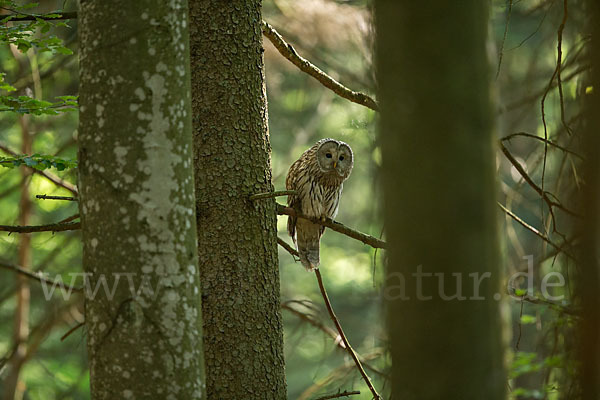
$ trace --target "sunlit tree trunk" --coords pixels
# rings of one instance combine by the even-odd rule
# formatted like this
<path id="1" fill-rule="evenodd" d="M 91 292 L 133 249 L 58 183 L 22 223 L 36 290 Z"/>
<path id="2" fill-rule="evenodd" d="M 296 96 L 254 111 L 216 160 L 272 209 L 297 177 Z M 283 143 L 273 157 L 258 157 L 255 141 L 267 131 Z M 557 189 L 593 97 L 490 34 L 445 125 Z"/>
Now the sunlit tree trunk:
<path id="1" fill-rule="evenodd" d="M 128 1 L 82 0 L 79 22 L 80 54 L 79 201 L 82 225 L 84 270 L 88 274 L 85 310 L 92 399 L 198 399 L 203 397 L 204 385 L 202 372 L 200 286 L 197 264 L 192 158 L 187 2 L 183 0 L 162 1 L 156 0 Z"/>
<path id="2" fill-rule="evenodd" d="M 402 400 L 453 399 L 504 399 L 506 386 L 498 302 L 501 281 L 497 241 L 496 186 L 486 42 L 488 15 L 487 2 L 478 0 L 434 2 L 407 0 L 377 0 L 376 5 L 378 81 L 381 110 L 380 142 L 383 153 L 383 174 L 386 234 L 390 244 L 385 293 L 388 326 L 391 345 L 393 398 Z"/>
<path id="3" fill-rule="evenodd" d="M 251 202 L 247 198 L 254 193 L 271 191 L 270 146 L 268 133 L 261 30 L 261 0 L 242 1 L 190 0 L 192 77 L 194 126 L 194 160 L 198 221 L 198 247 L 203 295 L 204 342 L 208 396 L 212 399 L 286 399 L 281 318 L 279 312 L 279 279 L 276 234 L 276 212 L 274 199 Z"/>
<path id="4" fill-rule="evenodd" d="M 593 87 L 592 92 L 585 96 L 585 107 L 584 144 L 583 151 L 585 155 L 585 183 L 582 199 L 582 208 L 586 216 L 581 222 L 580 227 L 582 235 L 581 245 L 581 267 L 578 272 L 580 276 L 579 285 L 581 290 L 582 312 L 580 345 L 581 369 L 581 381 L 583 392 L 583 399 L 598 399 L 600 394 L 600 267 L 598 262 L 600 243 L 600 113 L 600 52 L 599 44 L 600 36 L 600 28 L 598 24 L 600 16 L 600 6 L 596 0 L 588 0 L 589 14 L 588 26 L 592 31 L 592 39 L 589 46 L 592 65 L 591 79 L 588 88 Z"/>

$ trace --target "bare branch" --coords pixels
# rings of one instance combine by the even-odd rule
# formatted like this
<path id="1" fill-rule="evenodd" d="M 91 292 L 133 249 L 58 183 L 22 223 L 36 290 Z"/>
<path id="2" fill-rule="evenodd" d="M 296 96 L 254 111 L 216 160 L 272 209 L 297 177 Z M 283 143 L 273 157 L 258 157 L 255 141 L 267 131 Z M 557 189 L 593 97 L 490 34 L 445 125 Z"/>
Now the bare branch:
<path id="1" fill-rule="evenodd" d="M 51 279 L 45 277 L 40 274 L 34 273 L 15 265 L 2 261 L 0 261 L 0 268 L 13 271 L 19 274 L 38 281 L 51 285 L 56 285 L 68 291 L 75 291 L 79 292 L 83 291 L 83 287 L 72 287 L 62 283 L 61 280 L 57 282 Z"/>
<path id="2" fill-rule="evenodd" d="M 287 252 L 291 254 L 295 261 L 299 260 L 299 253 L 291 246 L 282 239 L 278 237 L 277 240 L 278 244 L 284 248 Z"/>
<path id="3" fill-rule="evenodd" d="M 36 195 L 37 200 L 38 199 L 51 200 L 55 200 L 74 201 L 78 201 L 78 198 L 74 197 L 64 196 L 55 196 L 47 195 L 43 194 L 45 195 Z"/>
<path id="4" fill-rule="evenodd" d="M 577 157 L 582 160 L 585 158 L 579 154 L 560 145 L 550 140 L 547 140 L 543 138 L 529 133 L 523 132 L 518 132 L 516 133 L 510 134 L 500 139 L 502 141 L 509 141 L 516 137 L 525 137 L 537 140 L 547 144 L 555 147 L 567 153 Z"/>
<path id="5" fill-rule="evenodd" d="M 382 399 L 374 387 L 370 379 L 366 373 L 357 355 L 351 346 L 343 331 L 341 324 L 337 318 L 329 300 L 328 296 L 321 277 L 320 271 L 318 268 L 314 270 L 322 296 L 329 314 L 337 329 L 345 345 L 346 349 L 352 358 L 363 379 L 372 393 L 375 400 L 379 400 Z"/>
<path id="6" fill-rule="evenodd" d="M 250 200 L 253 201 L 261 199 L 271 198 L 275 197 L 291 195 L 296 194 L 296 191 L 292 190 L 281 190 L 283 191 L 278 191 L 270 192 L 255 194 L 249 197 Z"/>
<path id="7" fill-rule="evenodd" d="M 576 217 L 582 217 L 578 214 L 559 203 L 550 199 L 546 191 L 545 191 L 537 185 L 527 173 L 523 167 L 514 157 L 508 150 L 500 140 L 500 148 L 502 152 L 523 178 L 542 198 L 546 203 L 552 213 L 552 207 L 556 207 L 569 214 Z M 544 137 L 544 140 L 547 144 L 548 139 Z"/>
<path id="8" fill-rule="evenodd" d="M 293 208 L 287 207 L 277 203 L 277 213 L 280 215 L 287 215 L 305 219 L 317 224 L 321 225 L 360 241 L 375 248 L 386 248 L 387 244 L 386 242 L 370 235 L 357 231 L 346 226 L 329 218 L 322 220 L 318 218 L 310 217 L 304 215 L 296 212 Z"/>
<path id="9" fill-rule="evenodd" d="M 314 400 L 326 400 L 339 398 L 344 397 L 348 397 L 348 396 L 360 394 L 360 391 L 346 391 L 342 392 L 338 392 L 337 394 L 319 397 Z"/>
<path id="10" fill-rule="evenodd" d="M 338 95 L 353 102 L 364 106 L 373 110 L 378 111 L 379 107 L 376 101 L 369 96 L 363 93 L 353 91 L 335 80 L 320 69 L 298 54 L 292 45 L 288 44 L 278 32 L 267 22 L 263 21 L 262 26 L 263 33 L 271 42 L 279 52 L 283 56 L 299 68 L 299 69 L 315 78 L 324 86 L 331 90 Z"/>
<path id="11" fill-rule="evenodd" d="M 33 226 L 18 226 L 0 225 L 0 231 L 15 233 L 22 233 L 45 232 L 56 232 L 65 231 L 76 230 L 80 229 L 80 222 L 70 222 L 68 223 L 59 223 L 43 225 Z"/>
<path id="12" fill-rule="evenodd" d="M 563 247 L 555 243 L 546 236 L 534 227 L 530 225 L 500 203 L 498 201 L 498 205 L 504 212 L 521 225 L 552 246 L 558 250 L 562 252 L 574 260 L 577 259 L 571 254 L 562 248 Z"/>

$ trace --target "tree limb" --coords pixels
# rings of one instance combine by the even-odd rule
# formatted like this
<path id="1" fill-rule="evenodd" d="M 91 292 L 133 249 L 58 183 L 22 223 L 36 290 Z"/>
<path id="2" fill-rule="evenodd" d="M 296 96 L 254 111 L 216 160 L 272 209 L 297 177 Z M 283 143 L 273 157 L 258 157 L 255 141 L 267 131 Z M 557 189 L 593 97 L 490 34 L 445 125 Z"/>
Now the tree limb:
<path id="1" fill-rule="evenodd" d="M 63 288 L 68 291 L 75 291 L 79 292 L 83 291 L 83 287 L 72 287 L 68 285 L 47 278 L 39 274 L 34 273 L 15 265 L 2 261 L 0 261 L 0 268 L 12 271 L 32 279 L 51 285 L 57 285 L 61 288 Z"/>
<path id="2" fill-rule="evenodd" d="M 319 269 L 318 268 L 314 270 L 322 296 L 329 314 L 337 329 L 345 345 L 346 349 L 352 358 L 363 379 L 372 393 L 375 400 L 380 400 L 381 396 L 379 395 L 365 371 L 357 355 L 349 343 L 349 342 L 344 333 L 340 323 L 335 314 L 330 302 L 325 288 L 322 279 Z"/>
<path id="3" fill-rule="evenodd" d="M 292 45 L 288 44 L 278 32 L 267 22 L 262 21 L 262 32 L 271 42 L 279 52 L 283 56 L 304 72 L 316 79 L 324 86 L 331 90 L 338 95 L 355 103 L 362 105 L 375 111 L 379 110 L 378 104 L 373 98 L 363 93 L 353 91 L 335 80 L 320 69 L 298 54 Z"/>
<path id="4" fill-rule="evenodd" d="M 271 198 L 280 196 L 284 196 L 296 194 L 296 191 L 292 190 L 281 190 L 283 191 L 278 191 L 262 193 L 255 194 L 249 197 L 250 200 L 253 201 L 261 199 Z"/>
<path id="5" fill-rule="evenodd" d="M 6 232 L 17 233 L 49 232 L 56 232 L 74 230 L 78 230 L 81 226 L 80 222 L 69 222 L 67 223 L 59 223 L 43 225 L 31 226 L 18 226 L 0 225 L 0 231 Z"/>
<path id="6" fill-rule="evenodd" d="M 277 203 L 277 213 L 280 215 L 284 215 L 293 216 L 311 221 L 312 222 L 326 227 L 362 242 L 375 248 L 386 248 L 387 244 L 386 242 L 370 235 L 357 231 L 346 226 L 329 218 L 323 220 L 316 218 L 306 216 L 295 211 L 293 208 L 287 207 Z"/>

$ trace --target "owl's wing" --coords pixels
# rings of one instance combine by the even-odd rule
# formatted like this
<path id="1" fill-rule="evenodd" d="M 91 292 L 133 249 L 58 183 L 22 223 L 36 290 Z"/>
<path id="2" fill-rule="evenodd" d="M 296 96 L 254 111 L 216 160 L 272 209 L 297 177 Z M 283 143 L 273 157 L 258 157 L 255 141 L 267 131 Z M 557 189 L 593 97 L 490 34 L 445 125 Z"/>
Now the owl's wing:
<path id="1" fill-rule="evenodd" d="M 296 185 L 298 170 L 298 161 L 293 163 L 288 172 L 286 179 L 286 190 L 297 190 Z M 297 217 L 288 216 L 287 227 L 288 233 L 291 237 L 295 245 L 296 243 L 296 229 Z M 287 205 L 295 210 L 301 210 L 300 196 L 296 195 L 289 195 L 288 198 Z"/>

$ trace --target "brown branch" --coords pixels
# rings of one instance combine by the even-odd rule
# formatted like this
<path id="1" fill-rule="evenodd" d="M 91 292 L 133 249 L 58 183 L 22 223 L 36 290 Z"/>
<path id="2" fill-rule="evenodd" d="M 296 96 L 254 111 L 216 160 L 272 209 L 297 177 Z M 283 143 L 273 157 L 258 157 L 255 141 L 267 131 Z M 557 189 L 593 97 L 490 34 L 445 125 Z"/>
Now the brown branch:
<path id="1" fill-rule="evenodd" d="M 18 226 L 0 225 L 0 231 L 15 233 L 22 233 L 45 232 L 56 232 L 65 231 L 76 230 L 80 229 L 80 222 L 70 222 L 68 223 L 59 223 L 43 225 L 31 226 Z"/>
<path id="2" fill-rule="evenodd" d="M 296 194 L 296 191 L 292 190 L 281 190 L 283 191 L 278 191 L 262 193 L 255 194 L 249 197 L 250 200 L 253 201 L 261 199 L 271 198 L 280 196 L 284 196 Z"/>
<path id="3" fill-rule="evenodd" d="M 299 254 L 295 249 L 282 239 L 278 237 L 277 240 L 278 244 L 283 247 L 286 251 L 292 255 L 294 259 L 294 261 L 298 261 L 296 260 L 299 259 Z"/>
<path id="4" fill-rule="evenodd" d="M 523 167 L 514 157 L 508 150 L 500 140 L 499 144 L 502 152 L 519 173 L 522 177 L 542 198 L 548 206 L 552 213 L 552 207 L 556 207 L 569 214 L 576 217 L 582 217 L 578 214 L 559 203 L 549 198 L 546 191 L 545 191 L 537 185 L 527 173 Z M 548 139 L 544 137 L 544 140 L 547 144 Z"/>
<path id="5" fill-rule="evenodd" d="M 61 342 L 63 341 L 74 332 L 85 325 L 85 321 L 79 323 L 70 329 L 60 338 Z"/>
<path id="6" fill-rule="evenodd" d="M 386 242 L 370 235 L 357 231 L 346 226 L 329 218 L 322 220 L 318 218 L 310 217 L 304 215 L 297 212 L 292 208 L 284 206 L 278 203 L 277 206 L 277 213 L 280 215 L 294 216 L 298 218 L 302 218 L 323 226 L 362 242 L 375 248 L 386 248 L 387 244 Z"/>
<path id="7" fill-rule="evenodd" d="M 498 206 L 508 215 L 517 222 L 525 228 L 530 231 L 543 240 L 555 248 L 559 251 L 564 253 L 575 261 L 577 259 L 571 254 L 562 248 L 563 247 L 555 243 L 550 239 L 534 227 L 530 225 L 515 214 L 500 203 L 498 202 Z"/>
<path id="8" fill-rule="evenodd" d="M 585 158 L 579 154 L 560 145 L 550 140 L 547 140 L 543 138 L 529 133 L 523 132 L 519 132 L 510 134 L 500 139 L 502 141 L 509 141 L 516 137 L 525 137 L 537 140 L 557 148 L 567 153 L 577 157 L 582 160 Z"/>
<path id="9" fill-rule="evenodd" d="M 2 261 L 0 261 L 0 268 L 13 271 L 19 274 L 38 281 L 51 285 L 58 285 L 58 287 L 62 288 L 69 291 L 73 291 L 82 292 L 84 288 L 80 287 L 72 287 L 63 283 L 60 281 L 55 281 L 51 279 L 46 278 L 39 274 L 34 273 L 15 265 Z"/>
<path id="10" fill-rule="evenodd" d="M 58 14 L 61 16 L 55 17 L 48 17 L 47 14 L 42 14 L 38 15 L 32 14 L 22 14 L 17 12 L 15 17 L 10 19 L 10 22 L 36 21 L 39 19 L 52 21 L 53 20 L 58 20 L 77 19 L 77 12 L 57 12 L 52 14 Z M 8 15 L 1 15 L 2 19 L 12 15 Z"/>
<path id="11" fill-rule="evenodd" d="M 330 316 L 335 325 L 337 330 L 343 341 L 346 349 L 352 358 L 363 379 L 372 393 L 375 400 L 380 400 L 381 396 L 379 395 L 365 371 L 356 353 L 351 346 L 343 331 L 341 324 L 336 316 L 329 299 L 321 277 L 320 271 L 318 268 L 314 270 L 323 299 Z"/>
<path id="12" fill-rule="evenodd" d="M 320 330 L 332 338 L 335 342 L 340 348 L 345 349 L 345 344 L 341 340 L 340 335 L 335 332 L 320 321 L 310 317 L 310 316 L 292 307 L 287 303 L 282 303 L 280 308 L 284 309 L 293 314 L 302 320 L 308 323 L 314 327 Z"/>
<path id="13" fill-rule="evenodd" d="M 283 57 L 287 59 L 295 65 L 302 71 L 316 79 L 324 86 L 331 90 L 338 95 L 353 102 L 364 106 L 373 110 L 378 111 L 379 107 L 377 103 L 373 98 L 363 93 L 353 91 L 335 80 L 320 69 L 298 54 L 292 45 L 288 44 L 278 32 L 267 22 L 262 21 L 262 32 L 271 42 Z"/>
<path id="14" fill-rule="evenodd" d="M 326 400 L 339 398 L 343 397 L 347 397 L 352 395 L 356 395 L 360 394 L 360 391 L 346 391 L 342 392 L 338 392 L 337 394 L 324 396 L 316 398 L 315 400 Z"/>
<path id="15" fill-rule="evenodd" d="M 64 196 L 57 196 L 47 195 L 43 194 L 45 195 L 36 195 L 37 200 L 38 199 L 51 200 L 55 200 L 74 201 L 78 201 L 78 198 L 74 197 Z"/>
<path id="16" fill-rule="evenodd" d="M 286 310 L 297 316 L 297 317 L 306 322 L 325 333 L 333 339 L 335 344 L 341 349 L 346 350 L 345 343 L 341 340 L 341 336 L 325 325 L 320 321 L 294 308 L 289 305 L 290 302 L 286 302 L 281 304 L 281 308 Z M 366 362 L 364 357 L 357 353 L 357 356 L 364 367 L 381 376 L 389 380 L 389 375 L 388 375 Z"/>

